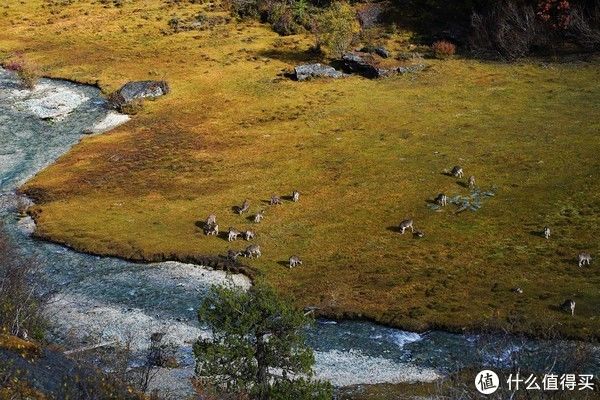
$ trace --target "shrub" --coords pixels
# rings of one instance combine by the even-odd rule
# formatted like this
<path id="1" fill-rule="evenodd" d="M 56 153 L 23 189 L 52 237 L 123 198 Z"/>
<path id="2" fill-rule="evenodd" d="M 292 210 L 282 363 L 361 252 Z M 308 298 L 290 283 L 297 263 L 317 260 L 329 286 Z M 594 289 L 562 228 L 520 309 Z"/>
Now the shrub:
<path id="1" fill-rule="evenodd" d="M 42 338 L 45 326 L 45 321 L 42 315 L 42 305 L 43 301 L 38 295 L 38 285 L 35 278 L 38 271 L 38 265 L 34 260 L 23 257 L 16 252 L 2 230 L 2 226 L 0 223 L 0 334 L 5 333 L 17 336 L 27 337 Z"/>
<path id="2" fill-rule="evenodd" d="M 39 79 L 39 74 L 36 67 L 26 61 L 23 57 L 18 57 L 7 62 L 4 66 L 6 69 L 15 72 L 21 81 L 24 86 L 29 89 L 33 89 Z"/>
<path id="3" fill-rule="evenodd" d="M 285 4 L 281 3 L 273 6 L 270 9 L 267 17 L 274 31 L 284 36 L 300 33 L 303 28 L 297 21 L 294 15 L 293 9 Z"/>
<path id="4" fill-rule="evenodd" d="M 335 57 L 341 56 L 351 45 L 360 28 L 354 10 L 347 3 L 335 2 L 319 15 L 316 19 L 313 26 L 313 32 L 316 38 L 316 47 L 326 54 Z"/>
<path id="5" fill-rule="evenodd" d="M 472 19 L 473 30 L 470 39 L 471 47 L 477 55 L 496 56 L 507 59 L 515 59 L 529 54 L 533 47 L 544 47 L 548 44 L 549 38 L 543 34 L 543 25 L 536 15 L 534 8 L 530 6 L 519 6 L 511 1 L 502 1 L 484 14 L 473 14 Z"/>
<path id="6" fill-rule="evenodd" d="M 440 40 L 433 43 L 431 47 L 433 52 L 436 57 L 441 59 L 448 58 L 454 55 L 456 51 L 456 46 L 452 43 L 444 40 Z"/>
<path id="7" fill-rule="evenodd" d="M 229 0 L 226 5 L 234 16 L 241 18 L 256 18 L 262 21 L 270 24 L 274 31 L 282 35 L 289 35 L 299 33 L 311 27 L 311 14 L 314 8 L 307 0 Z"/>

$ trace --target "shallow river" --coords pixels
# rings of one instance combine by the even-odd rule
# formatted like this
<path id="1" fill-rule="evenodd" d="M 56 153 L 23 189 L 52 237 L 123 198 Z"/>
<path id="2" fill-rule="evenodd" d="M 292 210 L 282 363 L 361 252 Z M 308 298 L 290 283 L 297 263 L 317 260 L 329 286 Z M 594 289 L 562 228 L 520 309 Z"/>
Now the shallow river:
<path id="1" fill-rule="evenodd" d="M 131 339 L 136 347 L 142 348 L 148 344 L 148 332 L 166 331 L 165 339 L 181 347 L 179 356 L 184 367 L 170 373 L 182 377 L 192 373 L 191 342 L 200 335 L 206 334 L 197 324 L 194 311 L 207 289 L 215 282 L 246 286 L 249 282 L 242 276 L 229 276 L 221 272 L 181 263 L 135 264 L 112 258 L 104 258 L 78 253 L 61 246 L 33 239 L 30 234 L 34 224 L 27 218 L 18 220 L 16 210 L 18 198 L 14 190 L 33 175 L 51 163 L 80 140 L 84 133 L 105 120 L 108 113 L 105 102 L 96 88 L 60 81 L 42 80 L 34 92 L 22 91 L 12 75 L 0 69 L 0 216 L 9 235 L 24 254 L 33 256 L 41 262 L 50 287 L 58 291 L 47 311 L 52 320 L 55 339 L 87 343 Z M 317 353 L 316 376 L 330 380 L 337 386 L 372 383 L 414 381 L 429 381 L 460 368 L 507 367 L 518 357 L 523 365 L 541 372 L 553 365 L 555 372 L 572 368 L 569 356 L 579 343 L 536 341 L 510 336 L 494 337 L 471 334 L 454 334 L 437 331 L 417 334 L 363 322 L 320 320 L 309 332 L 309 341 Z M 600 370 L 600 358 L 596 359 L 585 367 L 591 372 Z M 57 118 L 42 118 L 72 108 L 71 112 Z"/>

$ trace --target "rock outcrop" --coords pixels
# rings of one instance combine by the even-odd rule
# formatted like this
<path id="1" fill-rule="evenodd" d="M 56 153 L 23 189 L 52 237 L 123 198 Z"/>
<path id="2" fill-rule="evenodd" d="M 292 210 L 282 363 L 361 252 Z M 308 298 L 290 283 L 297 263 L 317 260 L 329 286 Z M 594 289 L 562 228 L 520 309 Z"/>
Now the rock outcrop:
<path id="1" fill-rule="evenodd" d="M 169 84 L 165 81 L 136 81 L 132 82 L 129 82 L 122 87 L 117 91 L 110 95 L 110 102 L 113 107 L 118 108 L 131 103 L 136 100 L 147 98 L 156 98 L 168 94 L 170 91 Z"/>
<path id="2" fill-rule="evenodd" d="M 405 66 L 382 66 L 378 60 L 371 54 L 361 52 L 359 53 L 346 53 L 338 63 L 345 72 L 360 75 L 370 79 L 374 79 L 388 76 L 396 74 L 401 74 L 418 72 L 424 69 L 425 65 L 421 64 Z"/>
<path id="3" fill-rule="evenodd" d="M 350 73 L 357 74 L 371 79 L 383 76 L 384 71 L 381 70 L 376 64 L 372 56 L 368 54 L 356 53 L 347 53 L 342 56 L 340 63 L 345 72 Z"/>
<path id="4" fill-rule="evenodd" d="M 364 48 L 359 51 L 361 52 L 378 54 L 377 55 L 383 58 L 388 58 L 390 57 L 390 53 L 385 47 L 381 46 L 377 47 L 364 47 Z"/>
<path id="5" fill-rule="evenodd" d="M 296 66 L 294 69 L 294 79 L 299 81 L 303 81 L 315 78 L 330 78 L 337 79 L 346 75 L 342 72 L 338 71 L 334 68 L 330 66 L 325 65 L 318 63 L 313 64 L 308 64 Z"/>

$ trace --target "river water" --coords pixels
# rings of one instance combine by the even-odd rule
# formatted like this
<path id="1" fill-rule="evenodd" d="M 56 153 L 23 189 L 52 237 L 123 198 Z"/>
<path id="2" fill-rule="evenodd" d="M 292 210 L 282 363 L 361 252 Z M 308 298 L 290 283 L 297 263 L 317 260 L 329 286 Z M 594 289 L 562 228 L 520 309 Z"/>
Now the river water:
<path id="1" fill-rule="evenodd" d="M 245 277 L 174 262 L 151 264 L 136 264 L 113 258 L 104 258 L 75 252 L 67 248 L 31 238 L 33 223 L 29 218 L 19 219 L 16 210 L 21 199 L 15 192 L 18 186 L 62 155 L 81 139 L 85 132 L 102 122 L 109 113 L 105 102 L 97 88 L 56 80 L 42 80 L 33 92 L 22 90 L 13 75 L 0 69 L 0 218 L 4 223 L 4 229 L 21 252 L 40 261 L 49 287 L 57 292 L 48 308 L 54 340 L 83 344 L 114 340 L 131 341 L 135 348 L 141 349 L 148 345 L 149 332 L 166 331 L 165 340 L 178 345 L 182 367 L 174 371 L 160 385 L 191 375 L 193 370 L 191 345 L 197 337 L 207 335 L 195 320 L 195 311 L 203 295 L 213 283 L 246 287 L 250 284 Z M 457 334 L 435 331 L 417 334 L 366 322 L 321 320 L 308 332 L 309 342 L 315 350 L 317 376 L 331 381 L 338 386 L 388 382 L 429 381 L 466 367 L 475 369 L 508 367 L 518 358 L 522 367 L 542 372 L 552 367 L 559 372 L 575 367 L 597 373 L 600 369 L 600 355 L 597 347 L 570 341 L 528 340 L 517 336 L 497 335 Z M 596 355 L 582 365 L 571 356 L 582 345 Z M 72 112 L 53 118 L 42 118 L 54 114 L 59 114 L 71 108 Z"/>

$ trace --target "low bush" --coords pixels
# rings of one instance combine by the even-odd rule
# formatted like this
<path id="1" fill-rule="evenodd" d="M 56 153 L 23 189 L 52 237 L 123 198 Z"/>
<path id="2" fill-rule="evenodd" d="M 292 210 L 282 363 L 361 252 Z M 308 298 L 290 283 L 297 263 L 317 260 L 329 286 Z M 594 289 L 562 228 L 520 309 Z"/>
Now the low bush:
<path id="1" fill-rule="evenodd" d="M 24 86 L 29 89 L 33 89 L 38 81 L 40 77 L 36 67 L 32 64 L 28 62 L 22 57 L 18 57 L 9 61 L 3 65 L 7 70 L 15 72 L 21 81 Z"/>
<path id="2" fill-rule="evenodd" d="M 346 3 L 336 2 L 329 7 L 317 16 L 313 25 L 313 32 L 316 38 L 316 47 L 327 55 L 334 57 L 339 57 L 350 47 L 360 30 L 360 27 L 354 11 L 352 7 Z"/>
<path id="3" fill-rule="evenodd" d="M 229 0 L 226 5 L 234 16 L 241 18 L 255 18 L 270 24 L 274 31 L 282 35 L 290 35 L 300 33 L 310 28 L 313 15 L 317 12 L 317 8 L 307 0 Z"/>
<path id="4" fill-rule="evenodd" d="M 448 58 L 454 55 L 456 51 L 456 46 L 452 43 L 448 41 L 444 40 L 440 40 L 433 43 L 431 48 L 436 58 L 445 59 L 443 58 Z"/>

